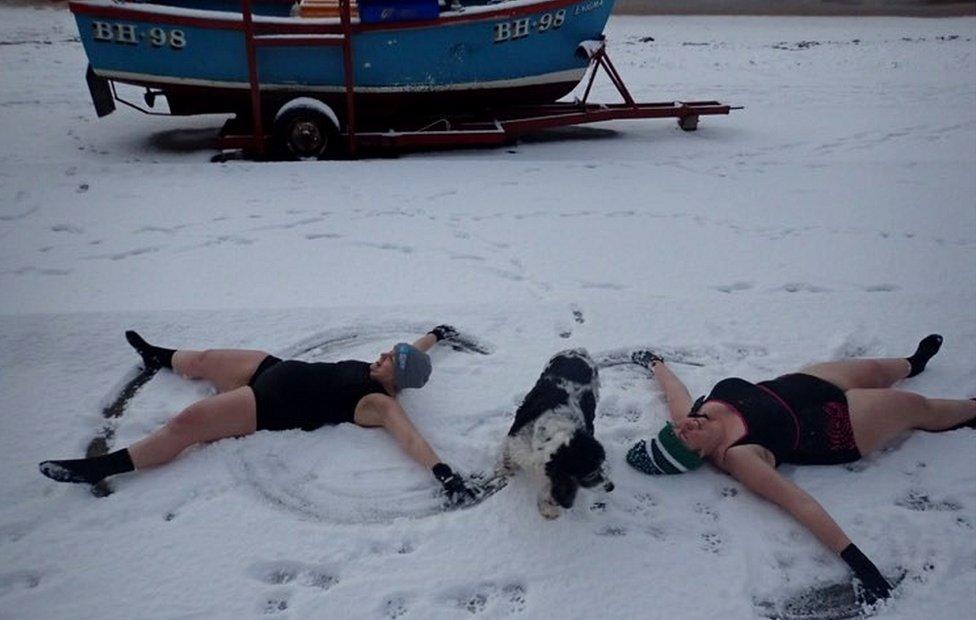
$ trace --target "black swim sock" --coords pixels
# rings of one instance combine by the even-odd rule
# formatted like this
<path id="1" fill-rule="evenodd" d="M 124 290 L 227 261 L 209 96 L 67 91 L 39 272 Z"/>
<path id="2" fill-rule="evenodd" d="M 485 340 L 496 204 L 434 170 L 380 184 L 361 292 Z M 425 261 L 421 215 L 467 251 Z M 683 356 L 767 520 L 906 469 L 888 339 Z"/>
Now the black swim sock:
<path id="1" fill-rule="evenodd" d="M 924 370 L 928 361 L 939 351 L 943 341 L 943 336 L 936 334 L 931 334 L 920 341 L 916 351 L 912 356 L 906 358 L 912 367 L 908 377 L 914 377 Z"/>
<path id="2" fill-rule="evenodd" d="M 144 340 L 137 332 L 130 330 L 125 332 L 125 336 L 130 345 L 139 353 L 142 358 L 147 369 L 167 368 L 172 369 L 172 359 L 175 349 L 168 349 L 151 345 Z"/>
<path id="3" fill-rule="evenodd" d="M 58 460 L 45 461 L 39 464 L 39 471 L 47 477 L 59 482 L 82 483 L 94 484 L 109 476 L 134 471 L 135 468 L 127 449 L 123 449 L 112 453 L 100 456 L 82 459 Z"/>

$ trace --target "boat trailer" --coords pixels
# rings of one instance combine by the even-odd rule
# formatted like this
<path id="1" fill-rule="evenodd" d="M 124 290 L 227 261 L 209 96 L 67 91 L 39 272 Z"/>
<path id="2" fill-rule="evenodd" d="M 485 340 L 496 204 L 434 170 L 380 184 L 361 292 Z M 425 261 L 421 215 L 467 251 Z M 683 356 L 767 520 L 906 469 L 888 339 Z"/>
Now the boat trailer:
<path id="1" fill-rule="evenodd" d="M 701 115 L 724 115 L 741 108 L 716 101 L 678 101 L 647 103 L 634 100 L 609 58 L 603 41 L 590 41 L 580 45 L 579 52 L 590 55 L 589 79 L 582 98 L 575 101 L 487 109 L 476 113 L 445 115 L 423 118 L 382 129 L 364 126 L 356 132 L 352 123 L 347 124 L 350 129 L 340 134 L 346 140 L 348 155 L 353 157 L 361 151 L 387 151 L 506 145 L 513 143 L 523 134 L 560 127 L 624 119 L 674 118 L 683 131 L 696 131 Z M 261 157 L 270 151 L 272 136 L 251 131 L 237 118 L 231 118 L 225 125 L 218 138 L 218 147 L 223 151 L 241 151 L 248 156 Z M 610 104 L 589 102 L 588 98 L 599 69 L 604 70 L 624 101 Z"/>
<path id="2" fill-rule="evenodd" d="M 496 146 L 514 143 L 521 135 L 546 129 L 624 119 L 675 118 L 683 131 L 696 131 L 701 115 L 724 115 L 741 108 L 716 101 L 675 101 L 648 103 L 635 101 L 609 57 L 604 39 L 583 41 L 575 52 L 588 61 L 584 95 L 575 101 L 528 105 L 515 105 L 432 114 L 411 114 L 394 119 L 371 119 L 357 110 L 353 77 L 351 0 L 338 0 L 339 32 L 324 34 L 311 24 L 305 32 L 283 31 L 273 23 L 257 22 L 253 19 L 252 0 L 240 0 L 243 32 L 248 69 L 250 110 L 230 118 L 218 134 L 216 162 L 243 156 L 258 159 L 280 158 L 305 159 L 358 157 L 362 153 L 461 147 Z M 343 124 L 329 106 L 311 96 L 298 94 L 278 111 L 270 132 L 264 129 L 271 119 L 262 110 L 262 86 L 259 81 L 258 48 L 266 46 L 297 46 L 336 46 L 341 48 L 344 73 L 343 97 L 345 105 Z M 150 114 L 157 114 L 122 99 L 111 82 L 95 78 L 89 66 L 89 87 L 100 116 L 112 111 L 115 100 Z M 622 103 L 590 103 L 589 98 L 596 76 L 602 69 L 623 99 Z M 147 88 L 146 101 L 150 106 L 157 93 Z"/>

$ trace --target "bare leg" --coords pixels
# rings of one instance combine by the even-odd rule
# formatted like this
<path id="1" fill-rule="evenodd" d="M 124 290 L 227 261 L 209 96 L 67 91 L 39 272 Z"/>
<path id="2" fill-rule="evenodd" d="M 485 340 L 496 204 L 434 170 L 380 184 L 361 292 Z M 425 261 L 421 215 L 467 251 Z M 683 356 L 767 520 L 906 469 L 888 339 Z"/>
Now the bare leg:
<path id="1" fill-rule="evenodd" d="M 944 338 L 938 334 L 930 334 L 920 341 L 914 353 L 906 358 L 854 359 L 815 364 L 805 367 L 801 372 L 812 375 L 833 383 L 845 391 L 860 388 L 888 388 L 901 379 L 914 376 L 922 372 L 931 358 L 939 352 Z"/>
<path id="2" fill-rule="evenodd" d="M 929 399 L 911 392 L 891 389 L 852 389 L 846 393 L 856 445 L 864 456 L 882 447 L 896 437 L 912 429 L 939 431 L 951 428 L 976 417 L 976 402 L 969 400 Z"/>
<path id="3" fill-rule="evenodd" d="M 821 378 L 839 387 L 844 391 L 861 388 L 887 388 L 907 377 L 911 369 L 910 363 L 905 358 L 882 358 L 878 359 L 853 359 L 819 363 L 804 367 L 800 372 Z"/>
<path id="4" fill-rule="evenodd" d="M 172 360 L 174 372 L 189 378 L 209 380 L 216 385 L 218 392 L 228 392 L 246 385 L 263 359 L 268 356 L 267 352 L 255 350 L 225 349 L 198 350 L 176 350 Z"/>
<path id="5" fill-rule="evenodd" d="M 160 429 L 129 447 L 129 454 L 137 470 L 159 465 L 169 462 L 190 445 L 224 438 L 252 434 L 256 429 L 256 405 L 253 391 L 247 386 L 206 398 L 187 407 Z"/>

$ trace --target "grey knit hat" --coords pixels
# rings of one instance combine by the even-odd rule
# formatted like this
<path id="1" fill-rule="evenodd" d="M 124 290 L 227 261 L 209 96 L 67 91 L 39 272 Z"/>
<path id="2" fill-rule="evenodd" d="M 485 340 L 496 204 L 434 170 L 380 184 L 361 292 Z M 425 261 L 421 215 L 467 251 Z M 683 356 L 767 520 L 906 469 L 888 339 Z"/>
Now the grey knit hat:
<path id="1" fill-rule="evenodd" d="M 407 343 L 398 343 L 394 348 L 394 381 L 398 389 L 407 388 L 420 388 L 428 381 L 432 368 L 429 356 L 412 345 Z"/>

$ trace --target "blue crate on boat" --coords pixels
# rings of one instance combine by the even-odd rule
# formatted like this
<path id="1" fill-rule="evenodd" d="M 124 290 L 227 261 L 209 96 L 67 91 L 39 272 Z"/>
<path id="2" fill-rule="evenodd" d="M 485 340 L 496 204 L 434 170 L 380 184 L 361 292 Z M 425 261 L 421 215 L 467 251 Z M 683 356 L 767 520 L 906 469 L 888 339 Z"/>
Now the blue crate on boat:
<path id="1" fill-rule="evenodd" d="M 361 22 L 366 23 L 381 23 L 437 19 L 439 13 L 438 0 L 359 0 L 358 5 Z"/>

